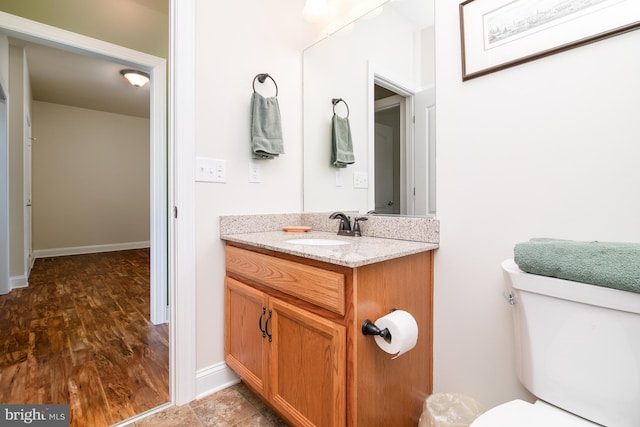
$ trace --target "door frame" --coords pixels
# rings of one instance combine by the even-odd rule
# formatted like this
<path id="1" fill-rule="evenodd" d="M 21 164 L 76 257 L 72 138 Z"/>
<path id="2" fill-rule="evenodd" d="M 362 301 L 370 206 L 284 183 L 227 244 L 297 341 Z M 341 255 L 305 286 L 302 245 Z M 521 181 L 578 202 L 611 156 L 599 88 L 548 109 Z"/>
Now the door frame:
<path id="1" fill-rule="evenodd" d="M 25 278 L 28 286 L 28 279 L 34 260 L 32 246 L 32 140 L 33 142 L 32 133 L 31 114 L 25 106 L 24 111 L 25 116 L 23 138 L 23 182 L 24 204 L 24 270 Z M 23 59 L 26 63 L 24 56 Z"/>
<path id="2" fill-rule="evenodd" d="M 10 289 L 9 256 L 10 249 L 9 242 L 9 157 L 8 148 L 9 144 L 8 113 L 8 76 L 4 76 L 0 71 L 0 295 L 9 293 Z"/>
<path id="3" fill-rule="evenodd" d="M 401 199 L 404 198 L 403 209 L 407 210 L 401 213 L 405 215 L 413 215 L 415 210 L 415 199 L 414 190 L 415 186 L 414 155 L 414 118 L 415 114 L 414 103 L 415 90 L 395 79 L 377 71 L 375 65 L 369 63 L 369 75 L 368 82 L 369 98 L 368 107 L 369 113 L 368 128 L 369 176 L 369 210 L 375 210 L 375 186 L 371 184 L 375 182 L 375 155 L 370 154 L 375 152 L 375 103 L 374 86 L 377 85 L 385 88 L 404 98 L 404 123 L 400 123 L 404 130 L 404 150 L 401 146 L 401 166 L 405 168 L 401 172 Z"/>

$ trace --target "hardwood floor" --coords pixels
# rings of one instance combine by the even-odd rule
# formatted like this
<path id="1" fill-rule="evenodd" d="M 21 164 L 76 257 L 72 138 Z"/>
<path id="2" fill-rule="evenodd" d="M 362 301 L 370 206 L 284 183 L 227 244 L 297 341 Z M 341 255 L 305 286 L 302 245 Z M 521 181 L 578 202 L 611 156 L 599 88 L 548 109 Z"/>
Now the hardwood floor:
<path id="1" fill-rule="evenodd" d="M 27 288 L 15 289 L 9 295 L 0 296 L 0 402 L 43 404 L 49 403 L 70 404 L 71 426 L 108 426 L 169 401 L 169 348 L 168 325 L 152 325 L 149 320 L 149 250 L 141 249 L 128 251 L 38 259 L 32 270 Z"/>

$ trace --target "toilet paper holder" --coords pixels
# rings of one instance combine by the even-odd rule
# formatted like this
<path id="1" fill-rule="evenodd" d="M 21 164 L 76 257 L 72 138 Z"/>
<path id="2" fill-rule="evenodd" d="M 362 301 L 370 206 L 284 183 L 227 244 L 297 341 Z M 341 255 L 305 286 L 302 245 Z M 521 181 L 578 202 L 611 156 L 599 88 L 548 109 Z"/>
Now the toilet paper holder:
<path id="1" fill-rule="evenodd" d="M 386 328 L 382 330 L 375 325 L 371 320 L 367 319 L 362 323 L 362 335 L 376 335 L 381 337 L 386 340 L 390 340 L 391 336 L 390 331 Z"/>
<path id="2" fill-rule="evenodd" d="M 384 341 L 390 342 L 391 338 L 391 334 L 388 328 L 382 329 L 378 328 L 371 320 L 367 319 L 363 322 L 361 330 L 363 335 L 370 335 L 379 336 L 386 340 Z M 396 311 L 397 307 L 390 310 L 390 313 Z"/>

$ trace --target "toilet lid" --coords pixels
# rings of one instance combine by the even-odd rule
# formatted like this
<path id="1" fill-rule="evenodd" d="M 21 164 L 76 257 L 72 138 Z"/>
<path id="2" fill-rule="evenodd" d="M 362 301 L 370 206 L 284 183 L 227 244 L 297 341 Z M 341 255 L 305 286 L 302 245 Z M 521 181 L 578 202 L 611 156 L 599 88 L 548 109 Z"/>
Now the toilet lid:
<path id="1" fill-rule="evenodd" d="M 534 427 L 558 425 L 565 427 L 591 427 L 597 425 L 539 400 L 534 405 L 521 400 L 513 400 L 491 409 L 480 416 L 471 424 L 471 427 Z"/>

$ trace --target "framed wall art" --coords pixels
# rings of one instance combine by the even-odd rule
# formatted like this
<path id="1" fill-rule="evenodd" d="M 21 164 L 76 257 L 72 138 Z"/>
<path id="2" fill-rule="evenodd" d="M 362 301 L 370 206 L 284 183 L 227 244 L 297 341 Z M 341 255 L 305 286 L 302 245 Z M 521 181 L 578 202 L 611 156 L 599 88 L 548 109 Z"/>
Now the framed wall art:
<path id="1" fill-rule="evenodd" d="M 462 79 L 467 80 L 610 37 L 640 28 L 640 0 L 467 0 L 459 5 L 462 61 Z"/>

